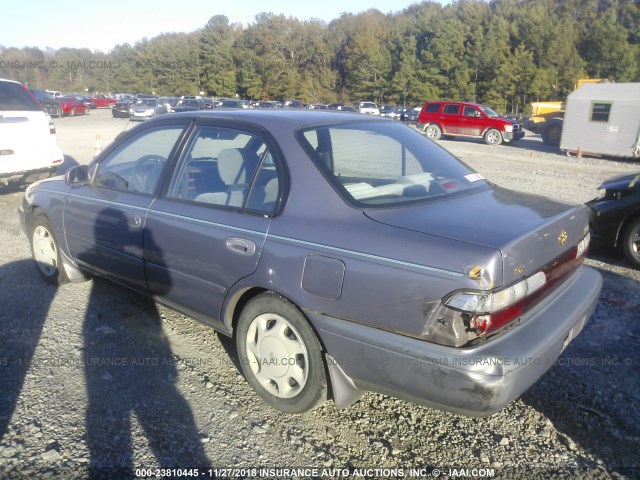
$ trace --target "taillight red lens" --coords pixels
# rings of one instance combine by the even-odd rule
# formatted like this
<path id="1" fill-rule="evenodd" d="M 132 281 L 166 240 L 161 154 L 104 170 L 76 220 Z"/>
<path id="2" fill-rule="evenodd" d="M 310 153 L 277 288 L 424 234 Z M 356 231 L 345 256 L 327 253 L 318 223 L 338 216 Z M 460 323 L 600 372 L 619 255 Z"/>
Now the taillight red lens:
<path id="1" fill-rule="evenodd" d="M 514 321 L 536 305 L 561 283 L 584 262 L 588 245 L 590 239 L 588 233 L 583 240 L 538 272 L 531 276 L 511 286 L 491 292 L 466 292 L 457 294 L 448 299 L 445 304 L 450 307 L 469 314 L 469 323 L 468 327 L 478 335 L 486 335 L 496 331 Z"/>

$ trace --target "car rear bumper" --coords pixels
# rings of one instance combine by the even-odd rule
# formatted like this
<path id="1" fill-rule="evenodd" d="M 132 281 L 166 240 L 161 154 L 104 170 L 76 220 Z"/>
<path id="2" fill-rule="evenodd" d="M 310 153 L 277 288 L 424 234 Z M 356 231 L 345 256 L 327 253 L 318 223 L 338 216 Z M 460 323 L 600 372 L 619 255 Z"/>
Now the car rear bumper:
<path id="1" fill-rule="evenodd" d="M 306 312 L 319 334 L 329 355 L 358 389 L 376 391 L 417 403 L 470 416 L 488 416 L 498 411 L 519 396 L 540 378 L 556 361 L 568 343 L 578 335 L 595 309 L 602 283 L 601 274 L 594 269 L 583 266 L 561 289 L 551 300 L 536 310 L 522 324 L 498 337 L 472 348 L 458 349 L 439 345 L 312 312 Z"/>
<path id="2" fill-rule="evenodd" d="M 52 173 L 64 162 L 64 156 L 61 150 L 57 148 L 53 151 L 43 155 L 0 155 L 0 179 L 5 181 L 26 178 L 33 175 L 44 175 Z M 41 156 L 45 158 L 45 162 L 41 160 Z"/>

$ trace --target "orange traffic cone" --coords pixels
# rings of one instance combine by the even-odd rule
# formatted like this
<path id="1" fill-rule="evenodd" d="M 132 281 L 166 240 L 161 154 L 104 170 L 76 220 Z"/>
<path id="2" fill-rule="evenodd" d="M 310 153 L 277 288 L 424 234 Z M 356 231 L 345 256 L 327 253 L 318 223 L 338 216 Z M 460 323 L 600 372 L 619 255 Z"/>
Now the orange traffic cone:
<path id="1" fill-rule="evenodd" d="M 578 159 L 582 159 L 582 149 L 580 145 L 577 151 L 577 157 Z"/>
<path id="2" fill-rule="evenodd" d="M 95 158 L 99 155 L 102 150 L 101 140 L 100 135 L 96 135 L 96 138 L 94 150 L 94 158 Z"/>

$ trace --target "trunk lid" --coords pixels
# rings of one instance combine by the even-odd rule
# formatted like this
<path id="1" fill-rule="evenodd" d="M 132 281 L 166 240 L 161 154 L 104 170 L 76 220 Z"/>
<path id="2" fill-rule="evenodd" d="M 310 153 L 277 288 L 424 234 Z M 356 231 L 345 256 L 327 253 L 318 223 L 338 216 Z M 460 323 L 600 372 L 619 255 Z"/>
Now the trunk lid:
<path id="1" fill-rule="evenodd" d="M 370 218 L 383 224 L 496 249 L 501 252 L 503 260 L 502 284 L 508 284 L 534 273 L 567 251 L 585 236 L 588 230 L 588 209 L 584 206 L 577 206 L 548 199 L 543 197 L 497 187 L 477 193 L 451 197 L 427 204 L 391 209 L 369 209 L 364 212 Z"/>

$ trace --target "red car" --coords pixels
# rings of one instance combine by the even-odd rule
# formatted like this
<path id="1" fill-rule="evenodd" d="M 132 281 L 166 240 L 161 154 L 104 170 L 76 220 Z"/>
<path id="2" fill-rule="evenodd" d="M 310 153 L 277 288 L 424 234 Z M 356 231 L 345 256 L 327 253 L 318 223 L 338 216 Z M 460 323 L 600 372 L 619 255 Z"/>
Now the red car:
<path id="1" fill-rule="evenodd" d="M 92 100 L 94 104 L 95 104 L 97 108 L 112 108 L 113 106 L 117 101 L 115 98 L 110 97 L 103 95 L 98 95 L 94 97 L 93 98 Z"/>
<path id="2" fill-rule="evenodd" d="M 81 98 L 73 96 L 64 96 L 57 99 L 59 101 L 63 111 L 63 116 L 74 116 L 78 114 L 84 115 L 89 113 L 87 105 L 83 103 Z"/>
<path id="3" fill-rule="evenodd" d="M 418 116 L 418 123 L 423 125 L 423 131 L 430 139 L 437 140 L 443 135 L 466 136 L 482 138 L 488 145 L 498 145 L 504 142 L 509 143 L 521 139 L 525 135 L 522 124 L 513 121 L 501 116 L 487 106 L 463 102 L 439 101 L 441 102 L 426 102 Z"/>

